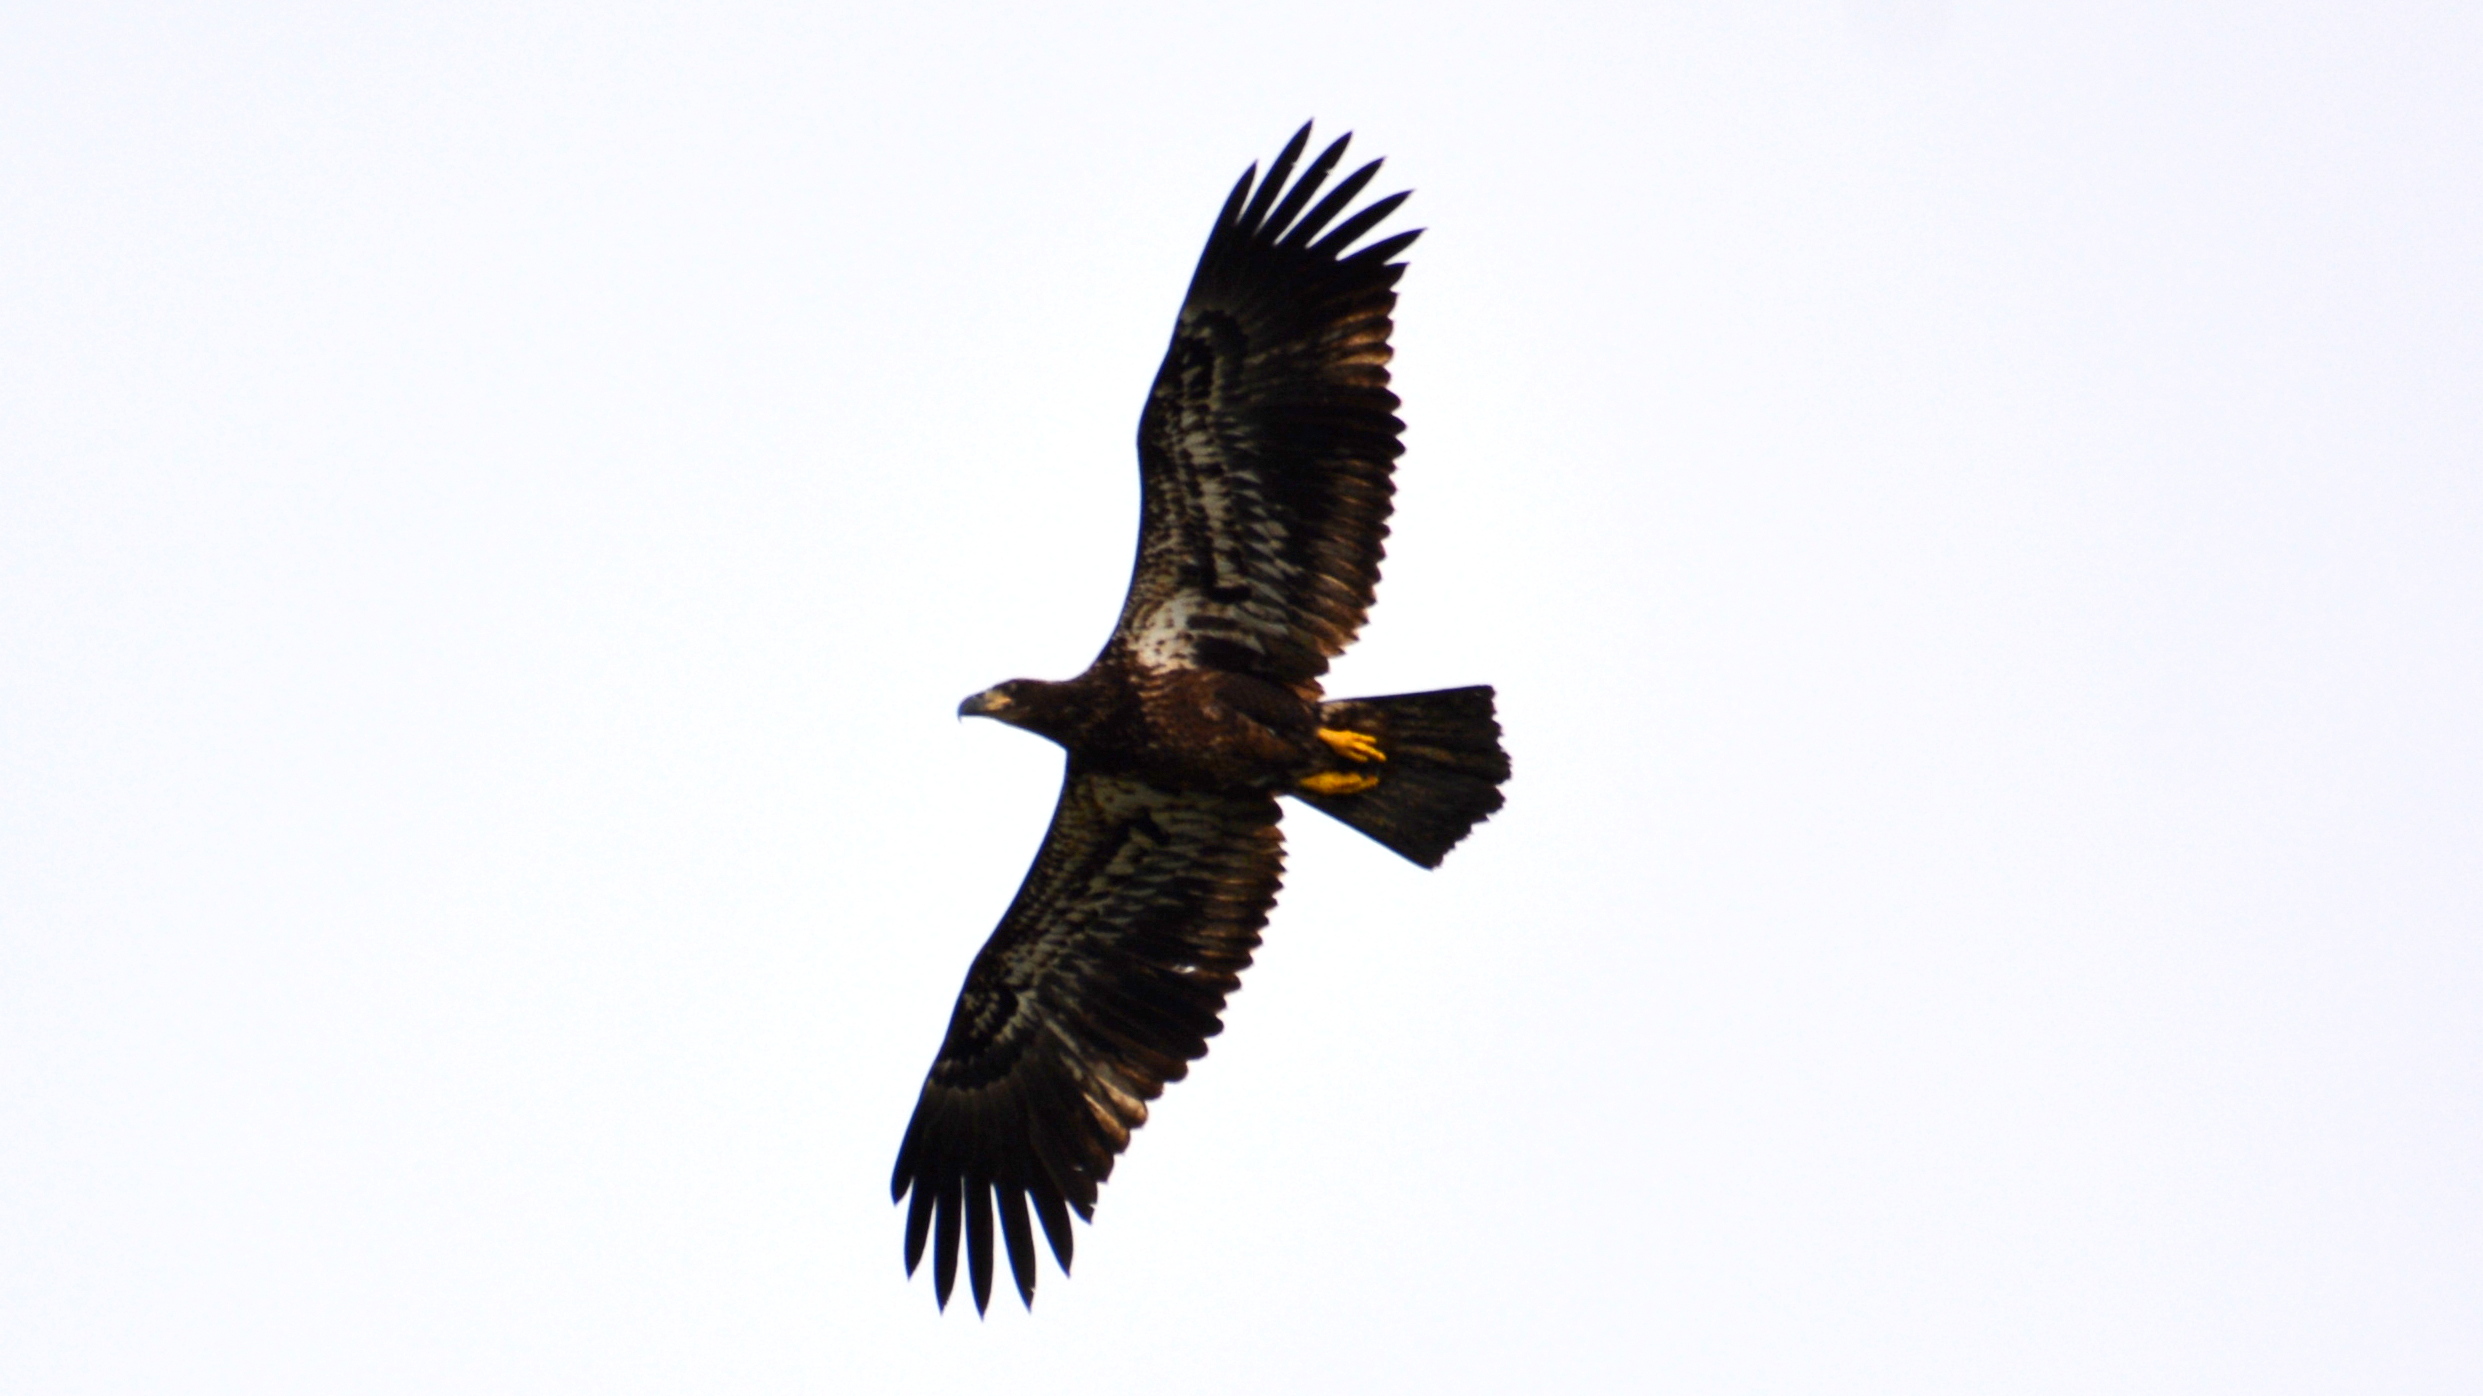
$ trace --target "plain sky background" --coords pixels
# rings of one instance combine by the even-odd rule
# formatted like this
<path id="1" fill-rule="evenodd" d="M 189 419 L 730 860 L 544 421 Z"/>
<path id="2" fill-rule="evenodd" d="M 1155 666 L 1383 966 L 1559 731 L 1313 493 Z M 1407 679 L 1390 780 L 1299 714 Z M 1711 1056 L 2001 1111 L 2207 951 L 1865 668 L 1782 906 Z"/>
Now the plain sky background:
<path id="1" fill-rule="evenodd" d="M 2483 15 L 2468 3 L 1101 6 L 493 4 L 18 4 L 0 27 L 0 1389 L 28 1393 L 1661 1391 L 1691 1393 L 2471 1393 L 2483 1380 Z M 1159 1104 L 1031 1318 L 1004 1297 L 985 1322 L 903 1279 L 887 1169 L 966 965 L 1024 872 L 1058 782 L 1053 748 L 952 710 L 987 682 L 1080 669 L 1116 613 L 1134 535 L 1136 410 L 1220 198 L 1309 115 L 1416 189 L 1396 360 L 1409 444 L 1381 604 L 1334 693 L 1498 683 L 1517 770 L 1507 809 L 1433 874 L 1297 810 L 1288 890 L 1213 1053 Z"/>

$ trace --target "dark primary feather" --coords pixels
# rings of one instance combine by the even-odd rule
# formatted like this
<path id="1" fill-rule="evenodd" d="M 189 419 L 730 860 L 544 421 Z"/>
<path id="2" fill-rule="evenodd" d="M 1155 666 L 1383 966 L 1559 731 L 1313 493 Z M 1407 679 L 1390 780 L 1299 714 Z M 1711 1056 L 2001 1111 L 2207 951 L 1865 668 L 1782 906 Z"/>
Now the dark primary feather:
<path id="1" fill-rule="evenodd" d="M 1387 367 L 1399 264 L 1389 261 L 1418 235 L 1403 232 L 1349 254 L 1345 250 L 1407 197 L 1390 195 L 1327 229 L 1378 172 L 1376 160 L 1355 171 L 1306 214 L 1302 211 L 1341 159 L 1350 137 L 1332 142 L 1286 187 L 1310 134 L 1306 124 L 1261 178 L 1246 173 L 1227 201 L 1200 260 L 1141 420 L 1139 446 L 1144 493 L 1140 543 L 1128 598 L 1107 655 L 1118 651 L 1151 668 L 1219 668 L 1251 673 L 1312 693 L 1329 660 L 1353 640 L 1374 597 L 1393 490 L 1390 478 L 1401 432 Z"/>
<path id="2" fill-rule="evenodd" d="M 1064 1273 L 1073 1255 L 1067 1209 L 1090 1217 L 1097 1189 L 1165 1082 L 1179 1079 L 1220 1027 L 1219 1013 L 1254 951 L 1280 881 L 1282 854 L 1275 801 L 1264 793 L 1168 792 L 1134 779 L 1073 773 L 1066 782 L 1048 835 L 1016 899 L 972 966 L 904 1140 L 891 1182 L 896 1199 L 912 1195 L 905 1248 L 909 1274 L 932 1238 L 936 1290 L 943 1307 L 955 1285 L 960 1227 L 978 1310 L 988 1303 L 993 1267 L 992 1196 L 1020 1297 L 1031 1304 L 1036 1260 L 1027 1213 L 1029 1199 Z"/>

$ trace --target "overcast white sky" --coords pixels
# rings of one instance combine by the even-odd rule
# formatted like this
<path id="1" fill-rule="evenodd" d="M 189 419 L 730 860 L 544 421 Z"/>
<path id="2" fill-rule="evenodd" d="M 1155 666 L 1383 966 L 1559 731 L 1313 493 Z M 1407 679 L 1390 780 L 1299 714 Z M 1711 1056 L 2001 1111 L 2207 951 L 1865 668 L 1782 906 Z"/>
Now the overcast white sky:
<path id="1" fill-rule="evenodd" d="M 17 5 L 0 40 L 0 1389 L 24 1393 L 1638 1390 L 1692 1393 L 2464 1393 L 2483 1388 L 2483 17 L 2472 4 L 2001 4 L 1908 0 L 1717 6 L 841 6 L 836 4 L 284 6 Z M 1336 693 L 1497 682 L 1518 770 L 1507 809 L 1433 874 L 1300 810 L 1287 893 L 1215 1051 L 1160 1103 L 1080 1237 L 1077 1275 L 980 1322 L 903 1279 L 887 1169 L 958 984 L 1035 848 L 1058 778 L 1051 747 L 952 710 L 989 681 L 1077 671 L 1111 624 L 1132 547 L 1135 416 L 1199 245 L 1230 181 L 1311 115 L 1417 190 L 1398 341 L 1409 448 L 1381 604 Z"/>

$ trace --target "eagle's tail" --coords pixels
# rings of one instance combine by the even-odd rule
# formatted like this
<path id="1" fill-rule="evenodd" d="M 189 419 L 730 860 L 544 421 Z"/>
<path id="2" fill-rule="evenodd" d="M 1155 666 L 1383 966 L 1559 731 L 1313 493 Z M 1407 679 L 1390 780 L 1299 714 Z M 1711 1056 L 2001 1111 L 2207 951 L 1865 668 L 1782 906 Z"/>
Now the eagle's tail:
<path id="1" fill-rule="evenodd" d="M 1323 736 L 1336 755 L 1333 767 L 1306 778 L 1292 794 L 1424 867 L 1435 867 L 1474 826 L 1503 805 L 1500 787 L 1512 771 L 1501 745 L 1491 686 L 1477 686 L 1422 693 L 1332 701 L 1321 705 Z"/>

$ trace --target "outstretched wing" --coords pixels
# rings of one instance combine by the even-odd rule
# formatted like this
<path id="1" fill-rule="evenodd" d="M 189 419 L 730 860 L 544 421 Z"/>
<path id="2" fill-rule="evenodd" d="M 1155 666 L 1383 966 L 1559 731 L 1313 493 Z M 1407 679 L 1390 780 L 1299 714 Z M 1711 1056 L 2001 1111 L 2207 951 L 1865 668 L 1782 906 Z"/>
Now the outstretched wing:
<path id="1" fill-rule="evenodd" d="M 1061 1269 L 1068 1270 L 1073 1246 L 1066 1208 L 1090 1220 L 1097 1190 L 1166 1081 L 1178 1080 L 1220 1027 L 1219 1013 L 1249 962 L 1279 885 L 1282 857 L 1277 805 L 1267 794 L 1165 791 L 1125 777 L 1074 774 L 1067 779 L 1048 834 L 1016 899 L 972 965 L 902 1145 L 891 1184 L 896 1200 L 912 1193 L 905 1257 L 911 1275 L 935 1229 L 935 1290 L 943 1308 L 954 1286 L 962 1219 L 977 1311 L 987 1306 L 992 1273 L 993 1199 L 1020 1296 L 1030 1307 L 1036 1263 L 1026 1203 L 1031 1198 Z"/>
<path id="2" fill-rule="evenodd" d="M 1348 255 L 1344 250 L 1394 210 L 1407 194 L 1381 198 L 1322 234 L 1379 170 L 1377 160 L 1357 170 L 1305 213 L 1351 137 L 1332 143 L 1285 188 L 1310 134 L 1305 124 L 1254 188 L 1255 167 L 1234 187 L 1203 253 L 1142 417 L 1138 440 L 1144 491 L 1141 537 L 1131 587 L 1112 643 L 1147 667 L 1206 667 L 1251 673 L 1316 694 L 1315 680 L 1354 637 L 1374 599 L 1401 429 L 1387 369 L 1395 284 L 1404 266 L 1390 261 L 1419 235 L 1401 232 Z"/>

